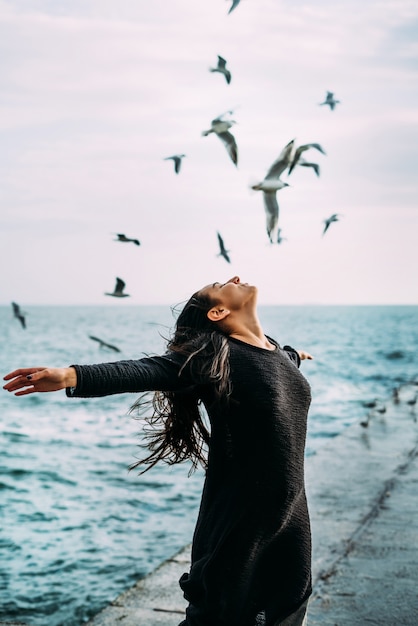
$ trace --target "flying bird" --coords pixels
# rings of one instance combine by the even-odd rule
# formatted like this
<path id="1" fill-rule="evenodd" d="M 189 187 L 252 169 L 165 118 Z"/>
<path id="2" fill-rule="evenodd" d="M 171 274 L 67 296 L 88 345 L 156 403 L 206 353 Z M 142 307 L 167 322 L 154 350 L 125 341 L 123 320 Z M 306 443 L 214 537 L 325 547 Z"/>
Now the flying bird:
<path id="1" fill-rule="evenodd" d="M 327 231 L 331 224 L 331 223 L 339 221 L 340 214 L 332 214 L 330 217 L 323 221 L 325 225 L 324 228 L 322 235 L 324 235 Z"/>
<path id="2" fill-rule="evenodd" d="M 183 159 L 186 155 L 184 154 L 177 154 L 179 155 L 174 155 L 164 158 L 164 160 L 173 160 L 174 162 L 174 170 L 177 175 L 180 171 L 182 162 L 182 157 Z"/>
<path id="3" fill-rule="evenodd" d="M 327 94 L 325 99 L 324 102 L 318 104 L 323 105 L 327 105 L 329 106 L 331 111 L 335 109 L 336 104 L 340 103 L 340 101 L 335 99 L 334 97 L 334 93 L 327 90 Z"/>
<path id="4" fill-rule="evenodd" d="M 99 347 L 102 348 L 108 348 L 116 352 L 121 352 L 121 350 L 117 347 L 104 341 L 98 337 L 89 335 L 90 339 L 99 343 Z"/>
<path id="5" fill-rule="evenodd" d="M 123 293 L 123 291 L 125 287 L 125 282 L 121 279 L 117 277 L 116 280 L 116 284 L 113 292 L 111 293 L 107 293 L 103 294 L 105 295 L 122 298 L 125 297 L 131 297 L 127 294 Z"/>
<path id="6" fill-rule="evenodd" d="M 373 415 L 371 411 L 369 411 L 363 420 L 360 421 L 360 425 L 363 427 L 367 428 L 369 426 L 370 420 Z"/>
<path id="7" fill-rule="evenodd" d="M 258 191 L 259 190 L 263 192 L 263 196 L 266 216 L 266 227 L 268 236 L 271 243 L 277 240 L 277 233 L 279 214 L 279 209 L 276 194 L 277 191 L 289 185 L 280 179 L 281 174 L 289 167 L 292 161 L 294 146 L 294 140 L 291 140 L 283 149 L 279 156 L 269 169 L 265 177 L 262 181 L 251 186 L 251 189 Z"/>
<path id="8" fill-rule="evenodd" d="M 374 409 L 377 405 L 378 407 L 378 403 L 377 399 L 373 399 L 375 400 L 365 401 L 363 403 L 363 407 L 371 409 Z"/>
<path id="9" fill-rule="evenodd" d="M 228 12 L 229 15 L 236 7 L 237 7 L 240 2 L 240 0 L 233 0 L 232 4 Z"/>
<path id="10" fill-rule="evenodd" d="M 130 238 L 127 237 L 123 234 L 116 234 L 117 237 L 118 238 L 113 241 L 126 242 L 131 242 L 138 246 L 140 246 L 140 242 L 138 239 Z"/>
<path id="11" fill-rule="evenodd" d="M 221 256 L 229 263 L 230 263 L 229 250 L 226 249 L 224 243 L 223 239 L 220 234 L 219 231 L 217 234 L 220 252 L 217 256 Z"/>
<path id="12" fill-rule="evenodd" d="M 300 161 L 302 153 L 312 148 L 317 150 L 323 154 L 326 154 L 320 144 L 316 143 L 310 143 L 299 146 L 296 150 L 295 149 L 289 169 L 288 174 L 290 175 L 294 168 L 299 163 L 306 166 L 313 166 L 314 164 L 307 165 L 307 162 L 304 160 Z"/>
<path id="13" fill-rule="evenodd" d="M 12 303 L 13 311 L 14 317 L 15 317 L 19 320 L 21 324 L 24 329 L 26 328 L 26 321 L 25 314 L 21 311 L 20 307 L 17 303 L 13 302 Z"/>
<path id="14" fill-rule="evenodd" d="M 210 68 L 209 71 L 212 72 L 218 72 L 224 75 L 226 80 L 227 84 L 230 84 L 231 80 L 231 72 L 226 68 L 226 64 L 227 62 L 224 58 L 219 55 L 218 56 L 218 63 L 216 68 Z"/>
<path id="15" fill-rule="evenodd" d="M 224 144 L 229 155 L 234 164 L 237 165 L 238 161 L 238 151 L 236 141 L 233 135 L 228 131 L 236 122 L 233 120 L 227 120 L 223 119 L 225 114 L 223 114 L 211 121 L 211 128 L 202 132 L 202 136 L 207 136 L 212 133 L 215 133 Z M 226 113 L 232 114 L 232 110 Z"/>
<path id="16" fill-rule="evenodd" d="M 414 422 L 416 422 L 417 421 L 415 411 L 418 398 L 418 397 L 415 393 L 415 397 L 411 398 L 406 401 L 407 404 L 410 408 L 411 415 L 413 415 Z"/>

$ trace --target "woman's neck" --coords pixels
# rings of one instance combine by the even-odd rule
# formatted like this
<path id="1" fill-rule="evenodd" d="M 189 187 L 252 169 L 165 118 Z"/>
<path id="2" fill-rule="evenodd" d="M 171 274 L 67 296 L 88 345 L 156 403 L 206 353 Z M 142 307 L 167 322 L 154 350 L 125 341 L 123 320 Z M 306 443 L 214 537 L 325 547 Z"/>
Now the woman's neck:
<path id="1" fill-rule="evenodd" d="M 230 329 L 229 336 L 258 347 L 269 350 L 275 350 L 276 346 L 269 341 L 265 335 L 260 323 L 257 317 L 250 320 L 246 320 L 246 322 L 238 323 L 235 322 L 232 329 Z"/>

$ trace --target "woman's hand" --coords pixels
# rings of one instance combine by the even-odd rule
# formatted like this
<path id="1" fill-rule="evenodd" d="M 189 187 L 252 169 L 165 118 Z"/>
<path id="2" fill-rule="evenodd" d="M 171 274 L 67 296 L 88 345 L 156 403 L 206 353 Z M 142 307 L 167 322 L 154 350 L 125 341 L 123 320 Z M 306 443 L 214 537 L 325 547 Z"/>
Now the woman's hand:
<path id="1" fill-rule="evenodd" d="M 32 368 L 24 368 L 15 370 L 4 377 L 4 380 L 10 381 L 3 388 L 10 392 L 14 392 L 16 396 L 26 395 L 37 392 L 49 392 L 76 386 L 77 382 L 77 376 L 76 371 L 73 367 L 63 368 L 53 368 L 36 367 Z"/>
<path id="2" fill-rule="evenodd" d="M 306 360 L 304 359 L 312 360 L 313 358 L 313 356 L 307 352 L 302 350 L 297 350 L 297 352 L 301 360 Z"/>

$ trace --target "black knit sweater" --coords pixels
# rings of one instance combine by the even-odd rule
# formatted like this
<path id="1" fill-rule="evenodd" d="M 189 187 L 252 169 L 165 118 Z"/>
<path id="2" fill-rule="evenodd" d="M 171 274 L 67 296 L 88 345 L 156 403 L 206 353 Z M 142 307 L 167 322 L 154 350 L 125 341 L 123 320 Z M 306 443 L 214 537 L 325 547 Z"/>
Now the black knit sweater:
<path id="1" fill-rule="evenodd" d="M 207 470 L 198 519 L 193 539 L 191 568 L 179 581 L 189 605 L 185 624 L 189 626 L 253 626 L 257 623 L 272 626 L 292 613 L 311 594 L 311 544 L 309 519 L 304 486 L 304 454 L 307 415 L 310 402 L 310 386 L 298 369 L 299 355 L 289 346 L 271 351 L 229 338 L 232 394 L 227 406 L 214 402 L 213 388 L 201 386 L 201 396 L 211 422 L 211 437 Z M 82 397 L 102 396 L 116 393 L 152 390 L 174 390 L 189 386 L 191 382 L 186 369 L 178 376 L 184 358 L 171 351 L 162 356 L 88 366 L 75 366 L 77 373 L 77 387 L 67 391 L 67 395 Z"/>

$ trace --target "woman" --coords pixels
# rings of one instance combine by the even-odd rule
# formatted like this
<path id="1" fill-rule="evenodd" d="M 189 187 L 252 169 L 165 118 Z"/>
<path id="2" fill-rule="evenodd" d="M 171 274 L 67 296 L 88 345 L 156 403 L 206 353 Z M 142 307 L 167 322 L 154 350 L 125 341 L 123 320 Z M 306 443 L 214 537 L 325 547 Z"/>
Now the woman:
<path id="1" fill-rule="evenodd" d="M 16 370 L 7 375 L 5 389 L 18 395 L 65 389 L 69 397 L 94 397 L 118 393 L 154 390 L 154 412 L 150 422 L 149 455 L 133 467 L 145 463 L 148 469 L 161 459 L 173 464 L 186 459 L 206 465 L 206 477 L 193 541 L 191 569 L 180 578 L 180 585 L 189 604 L 181 626 L 298 626 L 305 623 L 307 602 L 311 591 L 311 549 L 309 520 L 304 487 L 304 453 L 307 414 L 310 402 L 310 387 L 298 369 L 301 359 L 312 359 L 308 353 L 279 345 L 264 334 L 257 313 L 257 289 L 235 276 L 225 283 L 208 285 L 192 296 L 177 319 L 175 330 L 165 355 L 137 360 L 86 366 L 74 365 L 67 368 L 29 368 Z M 205 406 L 210 422 L 210 436 L 199 410 L 200 402 Z M 207 460 L 204 451 L 206 444 L 209 450 Z"/>

